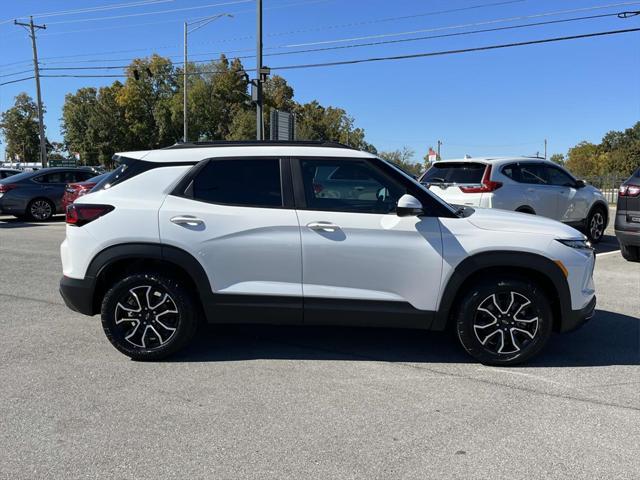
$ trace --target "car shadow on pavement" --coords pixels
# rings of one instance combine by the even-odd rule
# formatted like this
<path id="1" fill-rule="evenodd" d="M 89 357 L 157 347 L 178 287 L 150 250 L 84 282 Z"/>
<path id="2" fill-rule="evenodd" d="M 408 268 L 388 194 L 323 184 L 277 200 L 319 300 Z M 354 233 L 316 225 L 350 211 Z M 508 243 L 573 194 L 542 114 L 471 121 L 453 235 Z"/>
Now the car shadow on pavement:
<path id="1" fill-rule="evenodd" d="M 167 360 L 169 362 L 222 362 L 261 359 L 306 360 L 339 360 L 420 363 L 474 363 L 473 359 L 464 352 L 451 333 L 416 330 L 333 327 L 291 327 L 256 325 L 203 327 L 196 340 L 181 353 Z M 527 363 L 526 367 L 563 367 L 617 365 L 640 365 L 640 319 L 608 311 L 597 311 L 595 317 L 579 330 L 572 333 L 552 336 L 548 345 L 539 356 Z"/>
<path id="2" fill-rule="evenodd" d="M 615 235 L 604 235 L 599 243 L 595 245 L 596 254 L 601 254 L 613 251 L 621 250 L 619 244 Z"/>
<path id="3" fill-rule="evenodd" d="M 65 215 L 58 215 L 53 217 L 49 221 L 43 222 L 35 222 L 19 218 L 11 217 L 0 217 L 0 229 L 24 228 L 33 227 L 39 227 L 54 224 L 59 224 L 65 222 Z"/>

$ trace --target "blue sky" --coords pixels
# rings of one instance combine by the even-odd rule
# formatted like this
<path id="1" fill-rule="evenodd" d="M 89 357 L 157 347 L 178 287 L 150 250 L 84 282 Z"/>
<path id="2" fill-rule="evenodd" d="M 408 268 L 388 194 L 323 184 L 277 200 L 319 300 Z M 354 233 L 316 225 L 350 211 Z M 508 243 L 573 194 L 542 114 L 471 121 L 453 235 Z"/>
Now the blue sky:
<path id="1" fill-rule="evenodd" d="M 627 128 L 640 119 L 640 32 L 613 36 L 447 56 L 279 72 L 294 86 L 296 99 L 302 103 L 316 99 L 323 104 L 344 107 L 366 131 L 367 139 L 379 149 L 414 148 L 418 160 L 440 138 L 444 157 L 542 153 L 545 137 L 549 143 L 549 153 L 561 153 L 582 140 L 598 142 L 608 130 Z M 203 28 L 190 36 L 190 52 L 194 59 L 216 58 L 218 52 L 240 51 L 227 56 L 250 55 L 255 47 L 255 2 L 239 0 L 163 0 L 136 7 L 119 8 L 136 0 L 25 0 L 3 3 L 0 22 L 27 15 L 105 6 L 108 10 L 35 18 L 49 27 L 38 36 L 42 67 L 114 65 L 126 64 L 129 59 L 154 53 L 182 58 L 182 22 L 222 12 L 234 13 L 234 19 L 222 19 Z M 640 9 L 640 1 L 608 0 L 511 0 L 447 0 L 264 0 L 265 53 L 401 39 Z M 265 57 L 264 63 L 272 67 L 464 48 L 618 29 L 640 27 L 640 16 L 624 20 L 610 17 L 513 30 L 321 52 Z M 60 141 L 59 122 L 65 94 L 83 86 L 111 84 L 114 78 L 43 78 L 42 86 L 48 138 Z M 26 32 L 9 22 L 0 24 L 0 76 L 30 69 L 31 47 Z M 35 97 L 34 80 L 0 86 L 0 111 L 10 107 L 16 94 L 23 90 Z M 623 3 L 627 5 L 460 28 L 453 27 L 538 14 Z M 91 70 L 64 73 L 113 74 L 118 70 Z M 244 60 L 246 67 L 254 67 L 254 58 Z M 0 82 L 24 76 L 0 77 Z"/>

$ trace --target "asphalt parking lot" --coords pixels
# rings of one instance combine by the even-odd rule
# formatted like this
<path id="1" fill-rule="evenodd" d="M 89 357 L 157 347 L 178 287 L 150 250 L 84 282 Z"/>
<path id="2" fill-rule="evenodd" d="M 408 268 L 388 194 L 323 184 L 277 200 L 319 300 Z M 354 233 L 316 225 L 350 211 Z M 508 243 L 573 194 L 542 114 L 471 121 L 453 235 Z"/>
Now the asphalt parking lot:
<path id="1" fill-rule="evenodd" d="M 62 219 L 44 224 L 30 224 L 0 216 L 0 479 L 117 478 L 121 479 L 280 478 L 410 479 L 639 478 L 640 467 L 640 265 L 623 261 L 611 234 L 600 247 L 595 274 L 599 305 L 595 319 L 574 333 L 554 336 L 545 351 L 526 367 L 492 368 L 473 363 L 448 335 L 417 331 L 322 328 L 232 327 L 207 328 L 184 354 L 161 363 L 136 363 L 118 353 L 105 338 L 98 320 L 68 311 L 57 291 L 61 270 L 58 248 L 65 234 Z"/>

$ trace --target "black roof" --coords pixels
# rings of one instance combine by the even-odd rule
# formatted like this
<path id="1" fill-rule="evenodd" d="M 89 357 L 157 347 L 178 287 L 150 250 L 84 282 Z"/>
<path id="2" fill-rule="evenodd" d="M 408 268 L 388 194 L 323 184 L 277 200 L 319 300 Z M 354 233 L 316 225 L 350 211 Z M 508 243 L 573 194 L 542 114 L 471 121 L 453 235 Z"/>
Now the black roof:
<path id="1" fill-rule="evenodd" d="M 188 142 L 186 143 L 181 142 L 165 148 L 166 149 L 177 149 L 192 148 L 215 147 L 244 146 L 310 146 L 352 149 L 354 148 L 337 142 L 327 141 L 310 141 L 312 140 L 298 141 L 266 140 L 262 141 L 256 140 L 228 141 L 220 140 L 218 141 Z"/>

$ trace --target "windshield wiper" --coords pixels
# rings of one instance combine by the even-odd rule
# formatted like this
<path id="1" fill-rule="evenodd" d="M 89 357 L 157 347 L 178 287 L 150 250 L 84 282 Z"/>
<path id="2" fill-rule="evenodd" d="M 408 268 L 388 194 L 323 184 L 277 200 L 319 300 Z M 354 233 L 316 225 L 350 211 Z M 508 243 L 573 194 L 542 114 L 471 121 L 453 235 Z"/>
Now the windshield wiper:
<path id="1" fill-rule="evenodd" d="M 441 182 L 439 183 L 444 183 L 447 181 L 443 178 L 439 177 L 431 177 L 433 178 L 423 181 L 426 183 L 433 183 L 434 180 L 437 181 Z"/>

